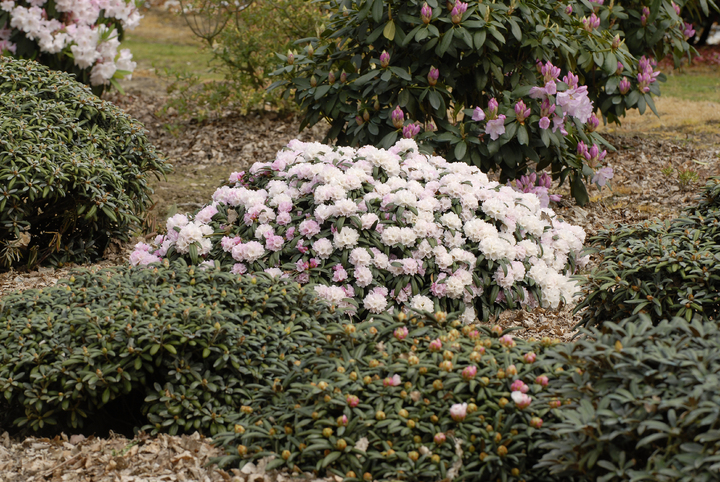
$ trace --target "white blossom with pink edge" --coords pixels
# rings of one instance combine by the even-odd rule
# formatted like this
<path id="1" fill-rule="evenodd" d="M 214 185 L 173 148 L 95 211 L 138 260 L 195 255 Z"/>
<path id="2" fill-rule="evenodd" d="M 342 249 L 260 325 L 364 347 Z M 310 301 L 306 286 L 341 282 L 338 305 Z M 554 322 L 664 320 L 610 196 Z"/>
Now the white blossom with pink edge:
<path id="1" fill-rule="evenodd" d="M 397 308 L 461 311 L 464 323 L 513 307 L 558 307 L 561 302 L 572 303 L 578 290 L 570 268 L 580 257 L 585 235 L 582 229 L 559 220 L 551 209 L 542 207 L 538 197 L 489 180 L 478 168 L 461 163 L 449 163 L 442 158 L 421 154 L 415 141 L 405 138 L 388 150 L 367 146 L 357 149 L 291 141 L 273 162 L 255 163 L 247 173 L 233 173 L 230 185 L 216 190 L 212 202 L 192 216 L 177 215 L 168 220 L 168 235 L 158 240 L 163 244 L 137 246 L 131 262 L 139 265 L 151 256 L 175 258 L 185 253 L 188 242 L 195 242 L 200 257 L 219 261 L 223 268 L 239 273 L 276 269 L 302 283 L 315 283 L 317 295 L 356 314 L 377 314 Z"/>

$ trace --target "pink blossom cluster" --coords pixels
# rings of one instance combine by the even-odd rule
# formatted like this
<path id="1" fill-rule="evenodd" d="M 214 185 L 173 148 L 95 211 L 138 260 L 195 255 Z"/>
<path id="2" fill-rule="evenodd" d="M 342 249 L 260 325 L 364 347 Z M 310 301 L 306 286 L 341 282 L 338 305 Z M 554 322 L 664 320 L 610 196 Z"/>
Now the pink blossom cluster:
<path id="1" fill-rule="evenodd" d="M 531 174 L 521 176 L 518 180 L 515 181 L 515 189 L 521 192 L 529 193 L 533 193 L 537 195 L 541 202 L 541 206 L 545 207 L 549 206 L 550 201 L 557 202 L 561 200 L 561 195 L 554 194 L 550 194 L 549 190 L 552 186 L 552 180 L 550 176 L 547 172 L 543 172 L 538 176 L 536 172 L 529 173 Z"/>
<path id="2" fill-rule="evenodd" d="M 638 72 L 637 76 L 638 82 L 638 88 L 642 93 L 646 93 L 650 91 L 650 85 L 656 81 L 656 77 L 661 73 L 658 71 L 654 71 L 654 68 L 657 64 L 654 59 L 649 59 L 644 56 L 640 60 L 638 66 Z"/>
<path id="3" fill-rule="evenodd" d="M 302 283 L 315 282 L 318 295 L 334 305 L 376 313 L 407 307 L 432 312 L 438 307 L 464 310 L 463 321 L 470 322 L 476 318 L 475 308 L 494 285 L 501 287 L 498 296 L 489 303 L 504 303 L 509 297 L 521 306 L 557 307 L 561 301 L 572 302 L 578 288 L 569 271 L 571 257 L 582 266 L 588 258 L 578 258 L 586 235 L 582 228 L 565 223 L 533 193 L 519 191 L 492 181 L 476 167 L 420 153 L 414 139 L 402 139 L 388 150 L 367 146 L 357 149 L 291 141 L 273 161 L 253 164 L 248 174 L 233 173 L 234 185 L 220 187 L 213 195 L 213 202 L 192 216 L 178 214 L 167 221 L 167 235 L 158 237 L 152 245 L 138 244 L 131 260 L 132 264 L 143 264 L 187 253 L 193 243 L 204 262 L 217 260 L 237 274 L 271 268 L 273 274 L 290 277 Z M 476 274 L 492 260 L 495 276 L 486 280 Z M 403 329 L 394 334 L 399 340 L 408 335 Z"/>
<path id="4" fill-rule="evenodd" d="M 36 43 L 40 52 L 50 54 L 65 54 L 73 58 L 75 65 L 83 69 L 90 69 L 90 81 L 92 85 L 104 85 L 110 83 L 110 79 L 123 77 L 124 73 L 132 73 L 136 65 L 132 60 L 132 55 L 128 49 L 117 50 L 120 45 L 118 32 L 114 27 L 98 22 L 102 11 L 103 18 L 118 21 L 124 30 L 133 29 L 139 24 L 141 16 L 133 0 L 54 0 L 54 8 L 60 18 L 49 18 L 45 7 L 47 0 L 1 0 L 0 9 L 10 14 L 10 22 L 0 28 L 0 53 L 7 51 L 15 55 L 17 46 L 9 40 L 14 31 L 21 31 L 27 39 Z"/>

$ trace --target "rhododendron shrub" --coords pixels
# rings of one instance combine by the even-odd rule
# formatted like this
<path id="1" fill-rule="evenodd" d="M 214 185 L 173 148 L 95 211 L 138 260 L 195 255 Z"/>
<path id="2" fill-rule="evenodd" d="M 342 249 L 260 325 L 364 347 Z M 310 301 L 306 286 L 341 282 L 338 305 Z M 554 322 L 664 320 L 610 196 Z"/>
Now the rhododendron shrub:
<path id="1" fill-rule="evenodd" d="M 135 0 L 2 0 L 0 4 L 0 54 L 35 60 L 53 69 L 74 73 L 79 81 L 92 86 L 95 93 L 101 93 L 110 83 L 118 87 L 117 80 L 131 75 L 136 65 L 128 48 L 118 50 L 125 29 L 135 29 L 141 18 Z"/>
<path id="2" fill-rule="evenodd" d="M 316 292 L 331 304 L 351 307 L 358 319 L 408 305 L 414 309 L 462 311 L 464 320 L 485 319 L 506 309 L 541 306 L 556 308 L 562 301 L 571 302 L 576 292 L 576 283 L 571 276 L 577 262 L 586 263 L 587 258 L 578 258 L 586 234 L 582 229 L 559 220 L 534 193 L 525 193 L 489 180 L 478 168 L 419 153 L 415 140 L 403 139 L 388 150 L 367 146 L 357 149 L 291 141 L 272 162 L 255 163 L 248 173 L 233 173 L 230 184 L 215 191 L 213 202 L 191 216 L 179 214 L 167 220 L 167 234 L 159 236 L 150 244 L 138 243 L 131 257 L 131 264 L 144 264 L 183 257 L 195 263 L 216 262 L 237 273 L 263 270 L 304 283 L 317 283 Z"/>

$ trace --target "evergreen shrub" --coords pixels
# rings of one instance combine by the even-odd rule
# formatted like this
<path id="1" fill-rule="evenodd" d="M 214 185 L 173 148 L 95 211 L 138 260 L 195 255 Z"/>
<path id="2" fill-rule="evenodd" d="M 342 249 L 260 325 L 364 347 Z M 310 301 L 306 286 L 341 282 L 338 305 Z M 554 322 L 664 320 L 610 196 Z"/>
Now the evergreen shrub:
<path id="1" fill-rule="evenodd" d="M 547 362 L 565 365 L 565 371 L 553 380 L 545 393 L 550 398 L 564 401 L 553 412 L 553 423 L 547 425 L 545 436 L 553 439 L 541 447 L 547 451 L 537 466 L 565 480 L 573 478 L 585 481 L 716 481 L 720 467 L 720 334 L 716 322 L 702 321 L 698 316 L 690 322 L 681 318 L 657 321 L 643 314 L 584 331 L 582 338 L 571 344 L 559 344 L 545 354 Z"/>
<path id="2" fill-rule="evenodd" d="M 586 295 L 576 309 L 584 309 L 581 324 L 588 326 L 643 313 L 658 321 L 671 316 L 680 316 L 689 321 L 696 314 L 707 320 L 716 319 L 720 308 L 720 277 L 716 268 L 720 260 L 720 178 L 710 178 L 703 189 L 698 204 L 686 210 L 681 218 L 659 223 L 645 222 L 640 224 L 619 226 L 604 230 L 590 240 L 590 246 L 599 258 L 601 264 L 587 277 Z"/>
<path id="3" fill-rule="evenodd" d="M 323 329 L 339 316 L 317 301 L 313 290 L 273 278 L 266 274 L 239 276 L 207 267 L 201 269 L 178 263 L 131 269 L 117 268 L 96 271 L 76 271 L 70 279 L 61 281 L 57 286 L 7 295 L 0 302 L 0 427 L 27 427 L 31 429 L 76 430 L 102 417 L 104 409 L 115 402 L 130 404 L 130 414 L 149 430 L 173 433 L 200 431 L 210 435 L 234 427 L 227 417 L 247 405 L 256 405 L 278 379 L 288 384 L 298 363 L 316 352 L 316 340 L 324 337 Z"/>
<path id="4" fill-rule="evenodd" d="M 100 257 L 111 241 L 128 241 L 131 230 L 138 226 L 150 202 L 148 176 L 168 173 L 170 168 L 147 139 L 142 125 L 110 103 L 101 100 L 67 74 L 50 70 L 34 62 L 2 57 L 0 61 L 0 269 L 23 265 L 32 266 L 44 262 L 58 263 L 91 261 Z"/>

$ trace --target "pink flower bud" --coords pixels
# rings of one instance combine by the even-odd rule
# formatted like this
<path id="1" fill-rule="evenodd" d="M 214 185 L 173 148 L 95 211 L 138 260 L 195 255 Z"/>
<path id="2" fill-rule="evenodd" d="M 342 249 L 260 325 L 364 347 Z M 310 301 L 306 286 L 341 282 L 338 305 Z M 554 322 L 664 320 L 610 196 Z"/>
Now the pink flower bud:
<path id="1" fill-rule="evenodd" d="M 546 387 L 547 386 L 549 382 L 549 378 L 548 377 L 544 375 L 541 375 L 536 378 L 535 383 L 542 386 L 542 387 Z"/>
<path id="2" fill-rule="evenodd" d="M 599 125 L 599 120 L 595 114 L 593 113 L 588 120 L 587 124 L 587 128 L 588 132 L 593 132 L 596 130 Z"/>
<path id="3" fill-rule="evenodd" d="M 358 397 L 353 395 L 348 395 L 346 399 L 347 404 L 351 407 L 356 407 L 359 403 L 360 401 Z"/>
<path id="4" fill-rule="evenodd" d="M 307 57 L 312 57 L 314 54 L 314 49 L 312 45 L 313 44 L 308 44 L 307 47 Z"/>
<path id="5" fill-rule="evenodd" d="M 500 336 L 502 333 L 502 329 L 499 325 L 495 325 L 491 328 L 491 332 L 497 336 Z"/>
<path id="6" fill-rule="evenodd" d="M 331 86 L 332 85 L 335 83 L 336 79 L 336 77 L 333 71 L 330 71 L 328 74 L 328 82 Z"/>
<path id="7" fill-rule="evenodd" d="M 421 18 L 424 24 L 427 25 L 429 24 L 432 18 L 432 9 L 427 5 L 429 4 L 425 3 L 421 9 Z"/>
<path id="8" fill-rule="evenodd" d="M 459 24 L 462 20 L 462 15 L 466 12 L 467 8 L 467 3 L 463 3 L 462 1 L 458 0 L 453 8 L 451 12 L 451 19 L 454 24 Z"/>
<path id="9" fill-rule="evenodd" d="M 340 75 L 340 83 L 343 84 L 347 82 L 347 73 L 343 71 Z"/>
<path id="10" fill-rule="evenodd" d="M 525 363 L 530 364 L 534 363 L 534 362 L 536 359 L 536 354 L 533 352 L 528 352 L 530 353 L 526 353 L 523 358 L 524 358 Z"/>
<path id="11" fill-rule="evenodd" d="M 293 53 L 289 51 L 287 55 L 287 61 L 288 65 L 293 65 L 294 63 L 294 55 Z"/>
<path id="12" fill-rule="evenodd" d="M 401 385 L 401 379 L 399 375 L 396 374 L 391 377 L 388 377 L 383 380 L 383 386 L 388 387 L 392 386 L 392 387 Z"/>
<path id="13" fill-rule="evenodd" d="M 620 93 L 623 95 L 627 94 L 630 90 L 631 89 L 631 85 L 627 78 L 623 77 L 619 83 L 618 86 Z"/>
<path id="14" fill-rule="evenodd" d="M 676 15 L 680 16 L 680 12 L 681 12 L 680 6 L 675 3 L 676 2 L 671 2 L 671 4 L 676 14 Z"/>
<path id="15" fill-rule="evenodd" d="M 508 376 L 513 376 L 517 375 L 517 369 L 515 365 L 513 364 L 512 364 L 508 366 L 505 371 Z"/>
<path id="16" fill-rule="evenodd" d="M 380 62 L 381 68 L 385 68 L 388 67 L 390 59 L 390 55 L 385 51 L 383 51 L 380 56 Z"/>
<path id="17" fill-rule="evenodd" d="M 542 427 L 543 423 L 543 419 L 538 417 L 532 417 L 530 421 L 530 426 L 534 428 L 539 429 Z"/>
<path id="18" fill-rule="evenodd" d="M 622 63 L 618 61 L 617 65 L 616 74 L 616 75 L 620 75 L 623 73 L 624 69 L 624 67 Z"/>
<path id="19" fill-rule="evenodd" d="M 362 126 L 364 122 L 362 118 L 363 117 L 358 116 L 357 115 L 355 119 L 358 126 Z"/>
<path id="20" fill-rule="evenodd" d="M 685 40 L 687 40 L 691 38 L 695 35 L 696 32 L 693 27 L 693 24 L 688 23 L 684 23 L 685 28 L 684 29 L 683 33 Z"/>
<path id="21" fill-rule="evenodd" d="M 514 109 L 516 114 L 516 120 L 522 125 L 524 124 L 525 120 L 529 117 L 531 113 L 531 109 L 526 106 L 523 100 L 519 100 L 515 105 Z"/>
<path id="22" fill-rule="evenodd" d="M 460 404 L 456 404 L 452 405 L 450 409 L 450 413 L 451 417 L 454 421 L 459 422 L 463 421 L 466 417 L 467 413 L 467 403 Z"/>
<path id="23" fill-rule="evenodd" d="M 473 365 L 471 365 L 462 370 L 462 375 L 463 379 L 467 380 L 471 380 L 476 376 L 477 372 L 477 367 Z"/>
<path id="24" fill-rule="evenodd" d="M 414 137 L 419 133 L 421 129 L 421 125 L 417 123 L 413 123 L 408 125 L 403 128 L 403 137 L 407 139 L 410 139 Z"/>
<path id="25" fill-rule="evenodd" d="M 337 421 L 336 421 L 338 426 L 347 426 L 348 424 L 348 417 L 345 415 L 340 416 L 342 417 L 338 417 Z"/>
<path id="26" fill-rule="evenodd" d="M 544 130 L 549 128 L 550 126 L 550 120 L 547 116 L 543 116 L 539 121 L 539 127 Z"/>
<path id="27" fill-rule="evenodd" d="M 494 118 L 497 114 L 499 105 L 496 99 L 495 98 L 491 98 L 488 102 L 488 115 L 490 118 Z"/>
<path id="28" fill-rule="evenodd" d="M 391 119 L 393 124 L 396 129 L 399 129 L 403 127 L 404 119 L 404 114 L 399 105 L 391 113 Z"/>
<path id="29" fill-rule="evenodd" d="M 512 392 L 519 391 L 523 393 L 528 393 L 529 389 L 528 385 L 523 382 L 524 381 L 518 379 L 513 382 L 510 387 Z"/>
<path id="30" fill-rule="evenodd" d="M 435 444 L 440 445 L 442 445 L 446 440 L 446 436 L 444 433 L 440 432 L 434 435 L 434 440 Z"/>
<path id="31" fill-rule="evenodd" d="M 427 77 L 428 78 L 428 82 L 430 86 L 435 86 L 439 77 L 439 69 L 435 68 L 436 67 L 431 67 Z"/>
<path id="32" fill-rule="evenodd" d="M 407 337 L 409 332 L 407 327 L 403 326 L 396 329 L 395 329 L 394 333 L 394 337 L 399 341 L 403 340 Z"/>
<path id="33" fill-rule="evenodd" d="M 613 38 L 612 46 L 611 44 L 611 46 L 613 50 L 617 50 L 619 48 L 621 41 L 619 34 Z"/>
<path id="34" fill-rule="evenodd" d="M 442 350 L 442 343 L 440 339 L 436 339 L 432 341 L 431 341 L 428 348 L 430 352 L 438 352 Z"/>
<path id="35" fill-rule="evenodd" d="M 549 407 L 553 409 L 556 409 L 561 407 L 562 403 L 559 399 L 554 399 L 549 402 Z"/>
<path id="36" fill-rule="evenodd" d="M 518 408 L 522 410 L 526 408 L 531 404 L 532 398 L 526 394 L 521 391 L 512 391 L 512 398 Z"/>
<path id="37" fill-rule="evenodd" d="M 572 5 L 567 5 L 566 9 L 565 7 L 565 12 L 567 15 L 571 15 L 573 11 Z"/>
<path id="38" fill-rule="evenodd" d="M 516 346 L 516 342 L 514 341 L 512 336 L 508 334 L 507 334 L 500 337 L 499 342 L 502 346 L 509 348 L 515 347 Z"/>

